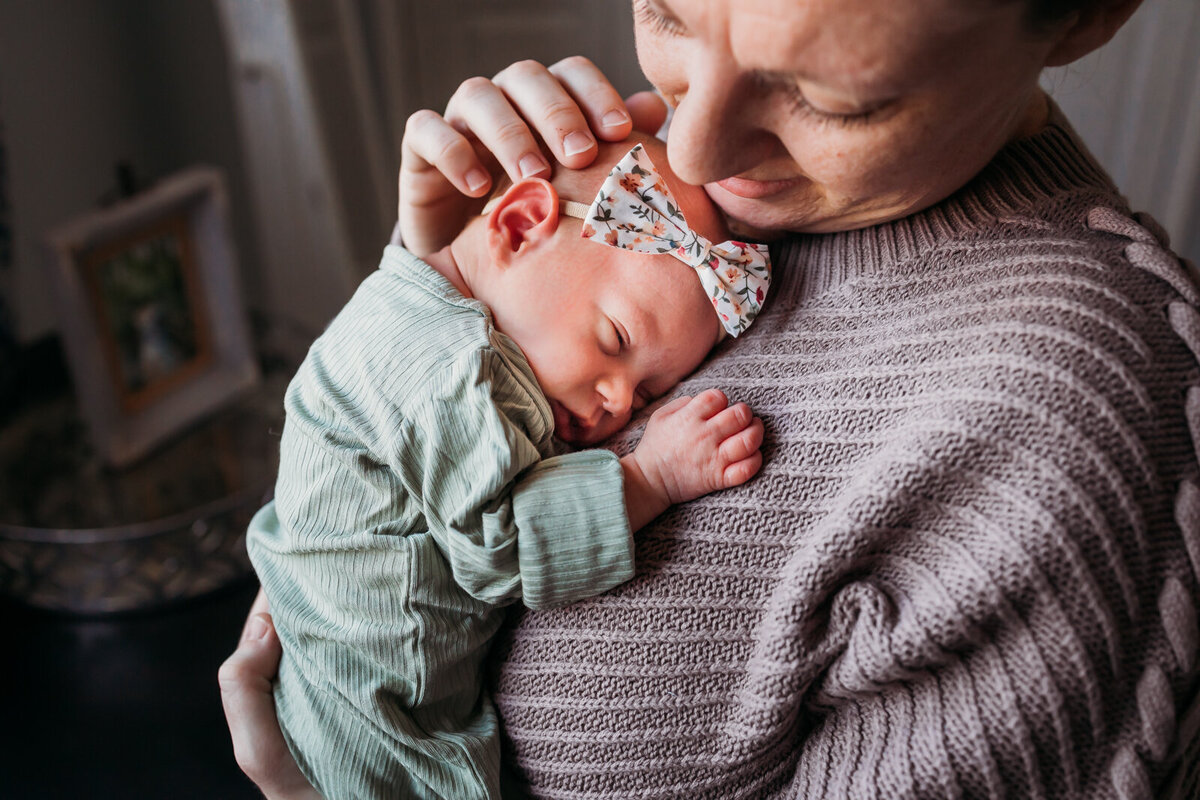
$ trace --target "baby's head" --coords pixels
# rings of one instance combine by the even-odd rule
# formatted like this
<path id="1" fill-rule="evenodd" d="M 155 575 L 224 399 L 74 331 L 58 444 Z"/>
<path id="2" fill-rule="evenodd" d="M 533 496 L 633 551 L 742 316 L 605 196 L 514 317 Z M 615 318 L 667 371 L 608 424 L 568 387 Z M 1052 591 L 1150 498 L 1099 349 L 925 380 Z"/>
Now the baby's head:
<path id="1" fill-rule="evenodd" d="M 557 436 L 572 443 L 589 444 L 603 440 L 625 425 L 633 412 L 665 393 L 696 368 L 721 337 L 722 328 L 713 303 L 693 268 L 669 255 L 640 253 L 581 238 L 584 222 L 561 212 L 559 199 L 589 206 L 612 168 L 634 145 L 635 139 L 618 144 L 602 144 L 594 166 L 581 171 L 559 170 L 551 182 L 528 178 L 506 189 L 492 209 L 467 229 L 479 227 L 486 256 L 467 279 L 473 294 L 491 309 L 496 326 L 519 344 L 553 410 Z M 641 140 L 645 151 L 670 189 L 691 229 L 712 241 L 721 242 L 728 235 L 715 208 L 702 188 L 684 184 L 669 170 L 664 144 L 648 137 Z"/>

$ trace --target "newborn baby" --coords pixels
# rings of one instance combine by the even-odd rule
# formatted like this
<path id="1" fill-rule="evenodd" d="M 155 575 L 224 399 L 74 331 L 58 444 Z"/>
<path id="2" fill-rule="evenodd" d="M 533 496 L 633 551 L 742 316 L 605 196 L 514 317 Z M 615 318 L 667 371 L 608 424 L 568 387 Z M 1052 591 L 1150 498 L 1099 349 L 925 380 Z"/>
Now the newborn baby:
<path id="1" fill-rule="evenodd" d="M 632 533 L 673 504 L 742 483 L 759 470 L 762 424 L 745 404 L 730 404 L 719 390 L 677 399 L 654 413 L 636 450 L 621 458 L 602 448 L 563 452 L 551 436 L 576 444 L 596 444 L 624 426 L 633 414 L 695 369 L 725 332 L 737 336 L 759 311 L 770 274 L 765 247 L 729 242 L 704 191 L 675 180 L 660 142 L 609 145 L 591 169 L 520 181 L 506 189 L 443 250 L 423 260 L 394 245 L 312 348 L 288 389 L 277 494 L 252 520 L 247 544 L 272 609 L 284 652 L 274 697 L 285 738 L 307 778 L 327 797 L 499 797 L 498 719 L 482 683 L 482 663 L 509 603 L 519 600 L 531 609 L 567 603 L 607 591 L 634 574 Z"/>

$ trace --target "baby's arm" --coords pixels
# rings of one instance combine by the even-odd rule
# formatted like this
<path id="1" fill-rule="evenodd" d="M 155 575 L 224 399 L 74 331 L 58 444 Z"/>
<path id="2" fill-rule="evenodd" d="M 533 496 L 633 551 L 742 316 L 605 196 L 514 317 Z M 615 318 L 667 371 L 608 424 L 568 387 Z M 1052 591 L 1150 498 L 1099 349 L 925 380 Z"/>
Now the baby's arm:
<path id="1" fill-rule="evenodd" d="M 710 388 L 694 398 L 680 397 L 655 412 L 648 422 L 642 440 L 634 451 L 622 458 L 626 505 L 631 530 L 638 530 L 672 505 L 688 501 L 714 491 L 739 485 L 756 474 L 762 463 L 760 448 L 763 438 L 763 424 L 744 402 L 730 406 L 724 393 Z"/>

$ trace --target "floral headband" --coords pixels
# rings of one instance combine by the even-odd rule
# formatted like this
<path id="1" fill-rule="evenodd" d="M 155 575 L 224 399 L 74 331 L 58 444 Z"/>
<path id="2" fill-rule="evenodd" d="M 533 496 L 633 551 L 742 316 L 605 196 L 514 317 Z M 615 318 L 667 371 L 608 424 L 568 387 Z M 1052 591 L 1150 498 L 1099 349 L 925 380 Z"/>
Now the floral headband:
<path id="1" fill-rule="evenodd" d="M 735 337 L 746 330 L 760 310 L 769 286 L 771 267 L 766 245 L 729 241 L 715 244 L 690 229 L 679 206 L 639 143 L 621 159 L 610 173 L 588 211 L 582 235 L 591 240 L 638 252 L 671 255 L 694 269 L 707 293 L 726 332 Z"/>
<path id="2" fill-rule="evenodd" d="M 560 213 L 584 220 L 582 236 L 592 241 L 642 253 L 671 255 L 694 269 L 711 301 L 725 332 L 734 337 L 747 329 L 760 310 L 769 286 L 771 267 L 766 245 L 729 241 L 715 244 L 691 230 L 665 182 L 657 172 L 642 146 L 638 143 L 613 168 L 590 207 L 571 201 L 560 201 Z M 497 195 L 485 207 L 482 213 L 487 214 L 500 199 Z"/>

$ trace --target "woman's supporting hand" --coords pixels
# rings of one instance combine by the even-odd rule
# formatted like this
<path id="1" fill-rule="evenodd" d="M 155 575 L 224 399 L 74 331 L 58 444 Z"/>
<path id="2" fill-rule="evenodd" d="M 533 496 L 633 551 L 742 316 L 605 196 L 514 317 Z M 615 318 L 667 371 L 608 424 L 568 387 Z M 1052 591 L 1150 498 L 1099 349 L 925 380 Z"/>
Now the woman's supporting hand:
<path id="1" fill-rule="evenodd" d="M 320 800 L 321 796 L 305 779 L 287 746 L 277 719 L 272 693 L 272 682 L 277 673 L 281 656 L 281 647 L 272 623 L 265 594 L 260 590 L 250 611 L 236 650 L 220 667 L 218 675 L 222 701 L 233 743 L 235 757 L 239 766 L 269 800 Z"/>
<path id="2" fill-rule="evenodd" d="M 501 171 L 514 180 L 535 175 L 548 177 L 552 169 L 548 157 L 571 169 L 590 165 L 597 153 L 596 138 L 617 142 L 627 137 L 634 127 L 654 133 L 667 116 L 664 102 L 652 92 L 640 92 L 624 102 L 603 73 L 590 60 L 576 55 L 547 67 L 535 61 L 516 62 L 489 79 L 477 77 L 462 82 L 442 114 L 421 109 L 408 118 L 402 144 L 402 158 L 399 179 L 399 219 L 406 248 L 423 257 L 449 244 L 471 214 L 477 213 Z"/>

